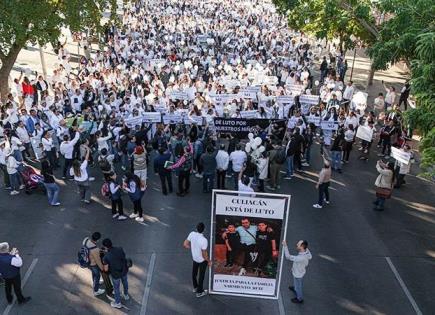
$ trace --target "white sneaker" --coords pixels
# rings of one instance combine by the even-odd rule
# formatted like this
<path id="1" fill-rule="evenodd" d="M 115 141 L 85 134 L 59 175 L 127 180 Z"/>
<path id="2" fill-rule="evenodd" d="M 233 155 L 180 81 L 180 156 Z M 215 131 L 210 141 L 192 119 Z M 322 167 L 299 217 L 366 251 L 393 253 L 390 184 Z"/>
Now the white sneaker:
<path id="1" fill-rule="evenodd" d="M 123 295 L 123 299 L 126 300 L 126 301 L 130 299 L 129 295 L 127 294 L 125 295 Z"/>
<path id="2" fill-rule="evenodd" d="M 90 201 L 88 200 L 84 200 L 84 203 L 89 204 L 90 204 Z"/>
<path id="3" fill-rule="evenodd" d="M 329 205 L 330 203 L 330 201 L 326 201 L 325 199 L 325 203 Z"/>
<path id="4" fill-rule="evenodd" d="M 112 218 L 114 218 L 114 219 L 118 217 L 120 215 L 117 213 L 113 215 Z"/>
<path id="5" fill-rule="evenodd" d="M 110 303 L 111 307 L 120 309 L 122 308 L 122 304 L 121 303 L 117 303 L 113 301 Z"/>
<path id="6" fill-rule="evenodd" d="M 129 217 L 133 219 L 138 217 L 138 214 L 132 213 Z"/>
<path id="7" fill-rule="evenodd" d="M 305 162 L 301 164 L 303 165 L 302 166 L 308 167 L 309 165 L 310 167 L 310 164 Z"/>
<path id="8" fill-rule="evenodd" d="M 23 185 L 20 185 L 19 188 L 20 190 L 25 188 L 25 187 L 24 183 Z"/>
<path id="9" fill-rule="evenodd" d="M 99 291 L 93 292 L 94 296 L 98 296 L 103 294 L 106 292 L 104 291 L 106 290 L 102 289 L 97 290 Z"/>
<path id="10" fill-rule="evenodd" d="M 208 294 L 208 290 L 205 290 L 201 293 L 197 293 L 196 296 L 198 298 L 205 296 Z"/>
<path id="11" fill-rule="evenodd" d="M 91 181 L 95 181 L 95 177 L 89 177 L 88 180 Z"/>
<path id="12" fill-rule="evenodd" d="M 119 222 L 120 221 L 125 220 L 128 218 L 126 216 L 122 215 L 118 217 Z"/>
<path id="13" fill-rule="evenodd" d="M 195 173 L 195 177 L 198 178 L 203 178 L 203 175 L 197 173 L 196 175 Z"/>
<path id="14" fill-rule="evenodd" d="M 322 207 L 322 206 L 318 204 L 314 204 L 313 207 L 316 208 L 321 209 Z"/>
<path id="15" fill-rule="evenodd" d="M 144 218 L 142 217 L 138 217 L 134 219 L 138 222 L 144 222 Z"/>
<path id="16" fill-rule="evenodd" d="M 61 205 L 60 202 L 59 202 L 52 204 L 52 206 L 60 206 Z"/>
<path id="17" fill-rule="evenodd" d="M 194 287 L 192 290 L 193 293 L 196 293 L 197 291 L 196 287 L 195 289 Z"/>
<path id="18" fill-rule="evenodd" d="M 19 191 L 16 191 L 14 190 L 10 192 L 10 195 L 15 195 L 19 194 Z"/>
<path id="19" fill-rule="evenodd" d="M 245 275 L 246 273 L 246 269 L 245 268 L 241 268 L 238 275 L 241 276 Z"/>

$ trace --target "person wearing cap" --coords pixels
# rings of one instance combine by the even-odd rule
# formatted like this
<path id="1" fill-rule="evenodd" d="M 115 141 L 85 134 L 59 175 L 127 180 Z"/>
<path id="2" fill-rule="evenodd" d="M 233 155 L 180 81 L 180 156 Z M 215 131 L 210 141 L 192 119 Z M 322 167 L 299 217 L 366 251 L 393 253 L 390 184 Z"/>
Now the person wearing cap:
<path id="1" fill-rule="evenodd" d="M 330 162 L 326 160 L 324 160 L 324 164 L 322 169 L 319 174 L 319 178 L 317 184 L 316 182 L 316 187 L 318 191 L 319 196 L 318 203 L 313 205 L 314 209 L 315 208 L 321 209 L 323 206 L 324 198 L 326 198 L 325 200 L 326 204 L 330 204 L 329 194 L 329 190 L 328 190 L 331 178 L 332 170 L 331 172 Z"/>
<path id="2" fill-rule="evenodd" d="M 14 249 L 10 251 L 8 242 L 0 243 L 0 272 L 5 282 L 5 289 L 6 297 L 8 304 L 12 304 L 13 300 L 12 292 L 12 286 L 19 305 L 20 304 L 28 303 L 31 299 L 31 297 L 24 297 L 22 292 L 21 285 L 21 281 L 20 268 L 22 267 L 23 263 L 22 259 L 19 254 L 18 250 Z"/>

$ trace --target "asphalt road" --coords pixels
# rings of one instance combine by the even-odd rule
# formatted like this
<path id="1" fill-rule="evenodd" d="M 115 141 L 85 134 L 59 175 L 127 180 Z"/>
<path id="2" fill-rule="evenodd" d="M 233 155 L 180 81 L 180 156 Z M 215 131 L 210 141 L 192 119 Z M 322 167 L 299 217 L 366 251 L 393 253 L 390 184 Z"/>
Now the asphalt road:
<path id="1" fill-rule="evenodd" d="M 126 310 L 113 310 L 105 298 L 96 298 L 92 295 L 90 271 L 79 268 L 76 262 L 76 254 L 84 237 L 95 231 L 100 231 L 104 237 L 111 237 L 115 246 L 121 245 L 134 262 L 129 277 L 131 300 L 125 303 L 131 309 L 128 314 L 307 314 L 417 314 L 415 307 L 424 314 L 435 313 L 435 259 L 435 197 L 433 185 L 413 176 L 408 176 L 407 183 L 388 200 L 385 211 L 380 213 L 372 210 L 376 174 L 374 153 L 368 163 L 356 159 L 357 152 L 353 150 L 350 163 L 344 166 L 343 174 L 334 173 L 331 194 L 331 205 L 318 210 L 311 207 L 316 201 L 316 192 L 313 184 L 321 163 L 318 148 L 314 148 L 313 166 L 291 180 L 285 180 L 279 193 L 292 194 L 287 240 L 290 245 L 302 238 L 308 239 L 313 256 L 304 283 L 305 302 L 302 306 L 291 303 L 292 295 L 287 288 L 290 283 L 290 263 L 284 266 L 280 301 L 220 296 L 209 296 L 198 299 L 191 293 L 190 272 L 190 253 L 182 248 L 182 242 L 198 221 L 210 222 L 211 194 L 203 194 L 200 180 L 192 177 L 193 186 L 189 197 L 165 196 L 161 195 L 159 181 L 152 173 L 149 187 L 144 198 L 143 205 L 147 218 L 143 225 L 129 219 L 123 222 L 113 221 L 107 201 L 99 193 L 100 184 L 98 170 L 92 170 L 98 180 L 93 185 L 93 202 L 89 205 L 81 205 L 73 183 L 60 181 L 62 206 L 57 208 L 47 206 L 46 198 L 40 194 L 10 196 L 4 191 L 0 191 L 0 239 L 19 249 L 25 263 L 22 269 L 23 278 L 33 261 L 33 267 L 24 288 L 25 294 L 33 296 L 31 303 L 23 306 L 15 305 L 7 312 L 3 289 L 0 295 L 0 314 L 38 315 L 43 314 L 125 314 Z M 132 210 L 130 200 L 123 198 L 128 212 Z"/>

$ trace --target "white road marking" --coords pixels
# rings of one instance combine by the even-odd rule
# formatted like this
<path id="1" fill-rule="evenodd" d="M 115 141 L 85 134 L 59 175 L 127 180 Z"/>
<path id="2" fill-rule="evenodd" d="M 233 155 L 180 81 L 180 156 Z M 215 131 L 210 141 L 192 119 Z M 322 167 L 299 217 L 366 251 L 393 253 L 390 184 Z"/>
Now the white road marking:
<path id="1" fill-rule="evenodd" d="M 22 280 L 22 284 L 21 286 L 23 289 L 30 276 L 38 261 L 38 258 L 34 258 L 32 262 L 25 274 L 24 278 Z M 16 302 L 16 298 L 14 298 L 13 302 L 7 306 L 2 315 L 8 315 L 12 308 L 15 304 Z"/>
<path id="2" fill-rule="evenodd" d="M 279 310 L 279 314 L 281 315 L 285 315 L 285 310 L 282 297 L 282 293 L 280 293 L 278 301 Z"/>
<path id="3" fill-rule="evenodd" d="M 401 287 L 408 299 L 411 304 L 417 315 L 421 315 L 423 314 L 419 308 L 404 282 L 401 277 L 396 268 L 389 257 L 385 257 L 386 260 L 390 268 L 395 276 Z"/>
<path id="4" fill-rule="evenodd" d="M 150 292 L 155 263 L 156 257 L 156 253 L 152 253 L 148 270 L 147 274 L 147 278 L 143 297 L 141 305 L 141 308 L 140 315 L 145 315 L 146 313 L 148 300 Z"/>

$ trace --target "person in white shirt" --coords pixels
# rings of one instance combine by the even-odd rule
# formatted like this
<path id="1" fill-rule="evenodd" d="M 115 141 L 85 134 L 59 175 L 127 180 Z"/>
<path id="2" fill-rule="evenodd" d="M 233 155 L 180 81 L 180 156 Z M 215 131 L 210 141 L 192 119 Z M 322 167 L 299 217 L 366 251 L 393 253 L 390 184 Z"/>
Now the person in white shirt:
<path id="1" fill-rule="evenodd" d="M 241 150 L 241 146 L 242 145 L 238 144 L 236 146 L 236 150 L 231 153 L 229 157 L 229 159 L 232 163 L 232 169 L 234 178 L 235 188 L 233 189 L 238 190 L 239 173 L 240 173 L 244 165 L 247 160 L 247 156 L 245 152 Z"/>
<path id="2" fill-rule="evenodd" d="M 30 137 L 23 121 L 19 121 L 16 130 L 16 132 L 21 142 L 23 143 L 24 148 L 23 152 L 24 151 L 26 154 L 25 158 L 23 155 L 23 158 L 27 159 L 31 157 L 30 154 L 30 146 L 31 148 L 30 141 Z"/>
<path id="3" fill-rule="evenodd" d="M 10 184 L 9 173 L 8 175 L 6 164 L 6 154 L 8 153 L 8 149 L 6 147 L 6 141 L 0 141 L 0 170 L 1 170 L 3 174 L 4 186 L 7 189 L 11 189 Z"/>
<path id="4" fill-rule="evenodd" d="M 209 258 L 207 252 L 208 242 L 203 233 L 205 229 L 205 224 L 201 222 L 196 225 L 196 231 L 192 231 L 182 245 L 187 249 L 191 249 L 192 258 L 193 262 L 192 270 L 193 292 L 196 292 L 196 297 L 198 298 L 206 295 L 208 291 L 203 289 L 203 283 L 207 266 L 211 266 L 212 263 Z"/>
<path id="5" fill-rule="evenodd" d="M 90 197 L 91 197 L 89 185 L 89 178 L 87 170 L 88 162 L 90 154 L 90 148 L 87 146 L 83 146 L 85 149 L 85 158 L 83 162 L 81 162 L 78 160 L 74 160 L 72 164 L 72 168 L 70 170 L 70 175 L 73 176 L 76 183 L 78 187 L 80 196 L 82 201 L 88 204 L 90 203 Z"/>
<path id="6" fill-rule="evenodd" d="M 45 156 L 48 160 L 53 168 L 54 169 L 58 167 L 59 166 L 57 160 L 56 148 L 54 147 L 53 140 L 51 134 L 51 132 L 47 131 L 45 131 L 43 135 L 41 140 Z"/>
<path id="7" fill-rule="evenodd" d="M 217 189 L 225 189 L 225 182 L 226 172 L 228 168 L 229 162 L 229 155 L 225 150 L 225 145 L 221 144 L 220 148 L 216 156 L 216 160 L 217 166 L 216 165 L 217 179 Z"/>
<path id="8" fill-rule="evenodd" d="M 6 167 L 12 189 L 10 195 L 15 195 L 19 194 L 19 189 L 23 189 L 25 187 L 22 183 L 22 180 L 18 171 L 20 164 L 15 158 L 12 154 L 12 151 L 9 150 L 6 154 Z"/>
<path id="9" fill-rule="evenodd" d="M 353 81 L 349 81 L 343 93 L 343 101 L 345 108 L 346 112 L 347 112 L 351 100 L 352 100 L 355 89 L 353 85 Z"/>
<path id="10" fill-rule="evenodd" d="M 19 304 L 23 304 L 28 302 L 32 299 L 29 297 L 24 297 L 21 290 L 21 283 L 20 268 L 22 267 L 23 263 L 22 259 L 19 254 L 18 250 L 14 247 L 11 252 L 8 242 L 0 243 L 0 273 L 5 281 L 6 297 L 8 304 L 12 304 L 13 300 L 12 291 L 11 293 L 13 287 L 18 303 Z"/>
<path id="11" fill-rule="evenodd" d="M 289 289 L 295 293 L 296 297 L 291 300 L 294 303 L 303 303 L 303 278 L 306 272 L 306 269 L 308 265 L 310 260 L 312 259 L 312 255 L 308 248 L 308 242 L 305 240 L 301 240 L 296 244 L 296 248 L 298 252 L 298 255 L 290 255 L 286 240 L 281 243 L 283 243 L 285 258 L 293 262 L 292 271 L 293 278 L 293 282 L 294 286 L 290 286 Z"/>
<path id="12" fill-rule="evenodd" d="M 383 81 L 382 82 L 382 83 L 387 93 L 385 96 L 385 98 L 384 109 L 386 110 L 390 107 L 395 103 L 396 95 L 395 89 L 393 86 L 387 87 Z"/>
<path id="13" fill-rule="evenodd" d="M 67 175 L 67 173 L 71 167 L 72 166 L 73 156 L 74 147 L 80 138 L 80 134 L 77 130 L 74 137 L 71 141 L 68 135 L 64 135 L 62 143 L 60 145 L 60 152 L 64 157 L 64 164 L 63 168 L 62 179 L 66 179 Z"/>
<path id="14" fill-rule="evenodd" d="M 411 157 L 407 164 L 398 160 L 396 160 L 395 165 L 396 181 L 396 185 L 395 183 L 394 188 L 400 188 L 401 186 L 402 185 L 406 183 L 405 179 L 404 179 L 406 175 L 410 172 L 412 161 L 413 163 L 413 155 L 411 149 L 411 147 L 407 144 L 405 144 L 401 150 L 406 153 L 410 153 Z"/>

